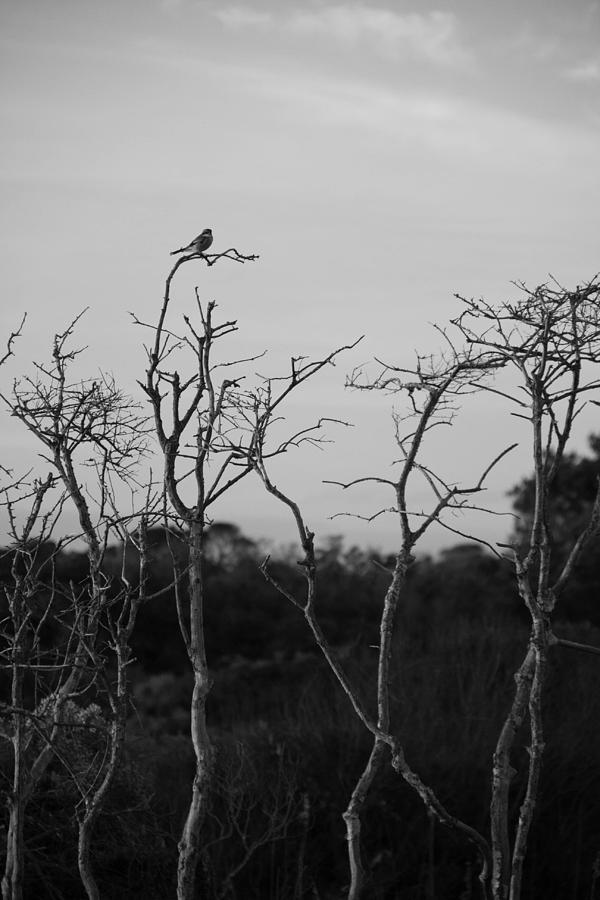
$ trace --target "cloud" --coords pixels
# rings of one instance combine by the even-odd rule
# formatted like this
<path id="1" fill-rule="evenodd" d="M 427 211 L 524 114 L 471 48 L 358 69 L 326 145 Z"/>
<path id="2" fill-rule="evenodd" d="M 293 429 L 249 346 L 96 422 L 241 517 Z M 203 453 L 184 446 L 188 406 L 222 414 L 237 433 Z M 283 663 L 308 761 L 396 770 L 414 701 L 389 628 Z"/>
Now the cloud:
<path id="1" fill-rule="evenodd" d="M 342 43 L 353 46 L 364 40 L 372 43 L 379 51 L 392 56 L 401 55 L 407 51 L 436 63 L 451 64 L 464 61 L 465 55 L 458 42 L 456 17 L 451 13 L 436 11 L 401 14 L 392 10 L 361 5 L 335 5 L 317 10 L 296 12 L 290 19 L 289 29 L 298 33 L 328 35 Z"/>
<path id="2" fill-rule="evenodd" d="M 214 9 L 213 14 L 226 28 L 238 29 L 248 27 L 254 27 L 269 26 L 273 24 L 273 18 L 269 13 L 248 7 L 236 6 L 227 6 Z"/>
<path id="3" fill-rule="evenodd" d="M 453 13 L 435 10 L 421 13 L 400 13 L 394 10 L 354 3 L 325 6 L 313 9 L 295 10 L 275 15 L 246 6 L 222 6 L 212 11 L 225 27 L 238 29 L 247 27 L 270 28 L 294 36 L 322 36 L 350 48 L 363 44 L 369 45 L 384 56 L 395 58 L 408 54 L 441 65 L 459 65 L 468 61 L 468 54 L 459 39 L 457 18 Z"/>
<path id="4" fill-rule="evenodd" d="M 529 22 L 522 25 L 516 33 L 507 40 L 500 39 L 500 47 L 508 51 L 511 55 L 515 54 L 520 58 L 524 58 L 541 63 L 554 61 L 559 58 L 564 48 L 564 39 L 562 42 L 560 37 L 554 34 L 543 33 L 539 21 L 535 27 Z"/>
<path id="5" fill-rule="evenodd" d="M 596 58 L 581 62 L 573 66 L 568 68 L 565 72 L 566 77 L 572 81 L 583 82 L 595 82 L 600 81 L 600 58 Z"/>
<path id="6" fill-rule="evenodd" d="M 243 74 L 229 72 L 229 78 L 246 91 L 281 104 L 296 123 L 304 122 L 313 129 L 318 128 L 321 139 L 325 141 L 325 130 L 353 129 L 367 143 L 387 148 L 392 154 L 404 149 L 410 152 L 428 151 L 445 160 L 458 159 L 494 172 L 511 171 L 518 177 L 532 169 L 539 174 L 560 171 L 566 163 L 586 169 L 595 162 L 598 151 L 598 138 L 596 129 L 579 128 L 566 130 L 555 122 L 529 116 L 446 90 L 416 89 L 407 85 L 388 86 L 381 83 L 335 78 L 315 72 L 281 72 L 274 79 L 269 68 L 245 68 Z"/>

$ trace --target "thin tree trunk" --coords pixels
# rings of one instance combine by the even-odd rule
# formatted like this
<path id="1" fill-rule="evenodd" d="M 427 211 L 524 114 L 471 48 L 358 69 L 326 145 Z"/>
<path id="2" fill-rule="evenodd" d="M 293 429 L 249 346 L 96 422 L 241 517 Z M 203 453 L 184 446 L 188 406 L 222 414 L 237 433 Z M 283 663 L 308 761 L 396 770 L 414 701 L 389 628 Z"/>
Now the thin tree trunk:
<path id="1" fill-rule="evenodd" d="M 400 594 L 411 560 L 410 550 L 403 548 L 397 557 L 391 582 L 386 592 L 380 626 L 380 636 L 377 689 L 377 726 L 384 734 L 390 731 L 390 705 L 389 701 L 390 681 L 390 670 L 394 627 Z M 379 737 L 375 737 L 370 756 L 364 769 L 353 791 L 348 807 L 343 815 L 346 825 L 351 882 L 347 900 L 360 900 L 365 882 L 365 871 L 362 860 L 360 843 L 361 829 L 361 816 L 370 790 L 383 761 L 388 745 Z"/>
<path id="2" fill-rule="evenodd" d="M 545 684 L 547 669 L 547 660 L 546 656 L 547 640 L 543 619 L 540 617 L 535 624 L 535 670 L 529 698 L 529 709 L 531 736 L 528 780 L 525 798 L 521 806 L 512 859 L 512 870 L 509 896 L 510 900 L 520 900 L 523 868 L 527 847 L 529 833 L 537 800 L 544 747 L 542 708 L 542 695 Z"/>
<path id="3" fill-rule="evenodd" d="M 196 769 L 192 786 L 192 795 L 186 819 L 178 846 L 179 854 L 177 880 L 177 900 L 194 900 L 196 872 L 200 856 L 200 831 L 205 815 L 213 761 L 213 753 L 206 720 L 206 699 L 212 685 L 208 670 L 204 641 L 203 616 L 203 595 L 204 591 L 203 576 L 203 527 L 201 522 L 195 521 L 190 525 L 189 548 L 190 633 L 189 653 L 193 671 L 194 683 L 191 705 L 191 735 L 196 761 Z"/>
<path id="4" fill-rule="evenodd" d="M 535 666 L 535 647 L 530 643 L 524 659 L 515 676 L 516 688 L 511 708 L 505 721 L 496 746 L 493 761 L 492 797 L 490 805 L 492 850 L 492 895 L 495 900 L 505 900 L 509 897 L 510 874 L 509 807 L 509 792 L 512 779 L 515 773 L 510 764 L 510 756 L 516 734 L 525 718 Z"/>
<path id="5" fill-rule="evenodd" d="M 12 793 L 9 803 L 9 817 L 6 848 L 6 860 L 5 869 L 2 881 L 2 894 L 3 900 L 22 900 L 23 894 L 23 861 L 24 819 L 26 802 L 23 792 L 22 759 L 23 745 L 23 718 L 21 712 L 15 712 L 15 732 L 12 740 L 14 756 Z M 13 685 L 13 702 L 15 702 L 15 693 Z M 18 673 L 17 678 L 21 681 L 22 675 Z"/>
<path id="6" fill-rule="evenodd" d="M 125 738 L 125 725 L 126 695 L 116 701 L 122 701 L 120 715 L 116 715 L 111 727 L 110 740 L 110 754 L 108 763 L 101 783 L 91 796 L 85 798 L 85 811 L 79 823 L 78 838 L 78 866 L 81 880 L 89 900 L 100 900 L 101 895 L 94 875 L 91 857 L 95 825 L 120 764 Z M 119 665 L 123 665 L 123 670 L 119 672 L 119 681 L 124 678 L 126 661 L 122 663 L 120 659 Z"/>
<path id="7" fill-rule="evenodd" d="M 16 663 L 13 670 L 12 702 L 14 706 L 15 733 L 12 740 L 14 757 L 13 783 L 9 807 L 5 869 L 2 880 L 2 900 L 22 900 L 23 892 L 24 832 L 24 823 L 27 806 L 35 788 L 48 767 L 54 755 L 53 744 L 57 730 L 61 723 L 63 706 L 71 691 L 75 689 L 79 681 L 85 650 L 81 642 L 76 651 L 71 672 L 57 693 L 53 708 L 53 725 L 49 736 L 27 772 L 24 766 L 23 754 L 25 747 L 24 718 L 21 712 L 23 705 L 23 666 Z"/>
<path id="8" fill-rule="evenodd" d="M 6 850 L 6 864 L 2 882 L 2 892 L 3 900 L 22 900 L 23 894 L 23 886 L 22 882 L 23 872 L 23 831 L 24 805 L 17 795 L 11 802 L 10 808 Z"/>
<path id="9" fill-rule="evenodd" d="M 92 850 L 95 825 L 119 765 L 125 737 L 124 721 L 116 720 L 112 725 L 110 738 L 111 748 L 109 761 L 102 782 L 91 798 L 87 800 L 85 812 L 79 823 L 78 838 L 78 868 L 83 887 L 89 900 L 101 900 L 101 894 L 94 873 L 92 863 Z"/>
<path id="10" fill-rule="evenodd" d="M 144 589 L 145 567 L 145 543 L 146 525 L 143 521 L 140 527 L 143 531 L 142 542 L 143 549 L 140 566 L 140 583 L 137 598 L 127 597 L 117 621 L 114 635 L 117 672 L 116 696 L 108 692 L 112 716 L 109 739 L 110 743 L 110 753 L 107 765 L 101 782 L 91 795 L 84 798 L 85 811 L 79 825 L 78 846 L 78 864 L 81 879 L 89 900 L 100 900 L 100 892 L 94 876 L 91 861 L 91 851 L 94 827 L 119 768 L 123 754 L 125 742 L 129 692 L 127 669 L 131 654 L 129 642 L 135 623 L 140 603 L 140 594 Z"/>
<path id="11" fill-rule="evenodd" d="M 348 900 L 360 900 L 365 883 L 365 869 L 362 861 L 361 846 L 361 815 L 369 792 L 376 775 L 381 767 L 385 754 L 388 750 L 387 746 L 381 739 L 376 738 L 366 765 L 353 790 L 349 804 L 343 815 L 346 826 L 351 883 L 348 893 Z"/>
<path id="12" fill-rule="evenodd" d="M 13 778 L 12 789 L 9 801 L 9 818 L 7 836 L 5 869 L 2 881 L 2 892 L 3 900 L 22 900 L 23 892 L 24 832 L 24 821 L 27 799 L 25 795 L 24 762 L 23 758 L 25 741 L 23 707 L 24 655 L 24 602 L 19 584 L 10 604 L 14 625 L 14 640 L 12 666 L 11 701 L 13 710 L 14 732 L 12 737 L 13 755 Z"/>
<path id="13" fill-rule="evenodd" d="M 100 900 L 101 896 L 95 879 L 93 873 L 91 862 L 91 851 L 93 832 L 93 828 L 96 817 L 94 809 L 94 815 L 86 815 L 79 825 L 78 844 L 78 866 L 81 881 L 87 896 L 91 900 Z"/>

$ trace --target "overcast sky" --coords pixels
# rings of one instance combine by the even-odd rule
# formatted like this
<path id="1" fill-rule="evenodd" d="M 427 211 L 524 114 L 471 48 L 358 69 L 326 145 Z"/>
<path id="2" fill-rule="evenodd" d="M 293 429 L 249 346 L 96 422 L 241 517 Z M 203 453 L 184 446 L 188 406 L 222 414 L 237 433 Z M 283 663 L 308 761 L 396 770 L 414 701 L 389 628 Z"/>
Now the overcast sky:
<path id="1" fill-rule="evenodd" d="M 321 480 L 391 472 L 395 453 L 390 400 L 343 392 L 344 374 L 376 355 L 405 366 L 415 350 L 435 350 L 439 342 L 429 323 L 442 322 L 459 310 L 452 292 L 498 299 L 514 296 L 513 278 L 537 285 L 551 274 L 569 286 L 588 280 L 600 269 L 600 2 L 554 0 L 364 3 L 210 2 L 203 0 L 4 0 L 0 15 L 2 144 L 1 334 L 7 335 L 27 309 L 28 322 L 14 359 L 0 373 L 3 387 L 47 354 L 53 334 L 89 305 L 79 331 L 89 375 L 102 365 L 133 393 L 144 368 L 142 337 L 127 313 L 156 318 L 170 262 L 169 251 L 211 226 L 215 251 L 231 246 L 262 257 L 253 265 L 189 263 L 179 277 L 176 297 L 182 312 L 191 312 L 194 284 L 204 299 L 215 299 L 225 318 L 238 318 L 240 330 L 232 349 L 238 356 L 269 349 L 262 370 L 277 373 L 292 354 L 320 355 L 365 333 L 364 342 L 305 392 L 290 409 L 291 423 L 308 424 L 320 415 L 335 415 L 357 423 L 324 452 L 305 450 L 277 469 L 278 483 L 302 500 L 310 525 L 321 535 L 345 531 L 353 541 L 391 546 L 397 528 L 390 518 L 371 525 L 327 517 L 340 510 L 374 511 L 393 499 L 368 492 L 342 495 Z M 458 427 L 435 439 L 426 457 L 451 480 L 471 479 L 508 440 L 521 440 L 521 449 L 492 477 L 486 503 L 508 510 L 504 492 L 529 470 L 526 428 L 483 400 L 469 404 Z M 282 541 L 293 537 L 274 501 L 249 486 L 214 515 L 236 521 L 248 532 Z M 31 444 L 15 423 L 2 419 L 2 461 L 17 468 L 34 459 Z M 479 523 L 488 537 L 506 535 L 510 519 Z M 577 446 L 584 450 L 586 433 L 596 426 L 591 416 L 582 420 Z"/>

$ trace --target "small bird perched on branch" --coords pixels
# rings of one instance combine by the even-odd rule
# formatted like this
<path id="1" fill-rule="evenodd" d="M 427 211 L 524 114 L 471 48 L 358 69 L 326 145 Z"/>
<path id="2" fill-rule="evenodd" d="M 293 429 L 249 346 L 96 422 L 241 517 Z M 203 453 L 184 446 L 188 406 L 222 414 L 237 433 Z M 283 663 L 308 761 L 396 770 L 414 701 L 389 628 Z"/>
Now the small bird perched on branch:
<path id="1" fill-rule="evenodd" d="M 210 228 L 206 228 L 192 241 L 186 246 L 171 252 L 171 256 L 179 253 L 202 254 L 210 247 L 213 241 L 213 236 Z"/>

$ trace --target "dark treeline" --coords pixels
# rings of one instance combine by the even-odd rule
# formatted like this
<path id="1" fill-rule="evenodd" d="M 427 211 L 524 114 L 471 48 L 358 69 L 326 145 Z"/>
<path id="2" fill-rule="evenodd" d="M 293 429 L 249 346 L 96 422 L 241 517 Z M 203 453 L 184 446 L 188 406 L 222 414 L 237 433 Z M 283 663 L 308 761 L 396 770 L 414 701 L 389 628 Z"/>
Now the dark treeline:
<path id="1" fill-rule="evenodd" d="M 275 591 L 258 569 L 264 550 L 234 525 L 214 523 L 207 531 L 205 633 L 214 686 L 208 701 L 217 768 L 201 866 L 198 897 L 276 900 L 335 897 L 346 876 L 347 859 L 341 815 L 369 750 L 369 739 L 317 651 L 302 614 Z M 459 817 L 484 830 L 490 795 L 490 761 L 528 633 L 510 565 L 477 545 L 459 545 L 435 557 L 419 557 L 412 568 L 399 615 L 394 651 L 393 712 L 409 759 L 418 760 L 422 776 Z M 97 826 L 95 849 L 100 888 L 105 898 L 167 898 L 174 892 L 177 845 L 194 767 L 189 742 L 189 699 L 192 688 L 172 590 L 173 566 L 163 530 L 156 528 L 149 533 L 151 593 L 165 591 L 141 609 L 133 638 L 132 695 L 125 759 Z M 542 775 L 542 791 L 523 883 L 525 898 L 594 898 L 600 870 L 600 667 L 596 656 L 563 649 L 553 670 L 545 707 L 547 752 Z M 474 898 L 477 862 L 472 846 L 434 822 L 413 792 L 391 772 L 382 774 L 369 797 L 364 828 L 365 855 L 373 873 L 367 896 L 374 898 Z M 94 724 L 107 715 L 90 687 L 71 710 L 78 729 L 65 729 L 62 743 L 27 810 L 25 896 L 51 900 L 82 896 L 76 861 L 76 793 L 73 780 L 101 750 Z M 366 680 L 373 674 L 381 601 L 388 580 L 386 556 L 346 545 L 336 537 L 319 548 L 319 615 L 326 635 L 351 673 Z M 600 439 L 594 438 L 591 457 L 567 456 L 553 491 L 552 506 L 560 524 L 557 533 L 567 547 L 591 505 L 600 468 Z M 600 583 L 596 546 L 581 559 L 562 607 L 560 636 L 600 647 Z M 86 554 L 62 551 L 54 560 L 54 576 L 61 583 L 77 583 L 88 575 Z M 292 549 L 272 561 L 272 571 L 288 585 L 302 580 Z M 514 507 L 524 521 L 530 513 L 531 483 L 527 479 L 513 490 Z M 123 564 L 120 548 L 110 547 L 104 558 L 104 574 L 118 576 Z M 516 816 L 526 786 L 518 777 L 511 788 L 511 807 Z M 9 547 L 1 556 L 1 582 L 11 578 Z M 59 632 L 49 618 L 43 640 L 51 647 Z M 137 559 L 130 552 L 125 565 L 128 578 L 136 580 Z M 41 581 L 53 547 L 38 555 Z M 5 770 L 10 754 L 0 742 L 1 764 Z M 523 739 L 517 752 L 528 753 Z M 514 537 L 527 532 L 520 524 Z"/>

